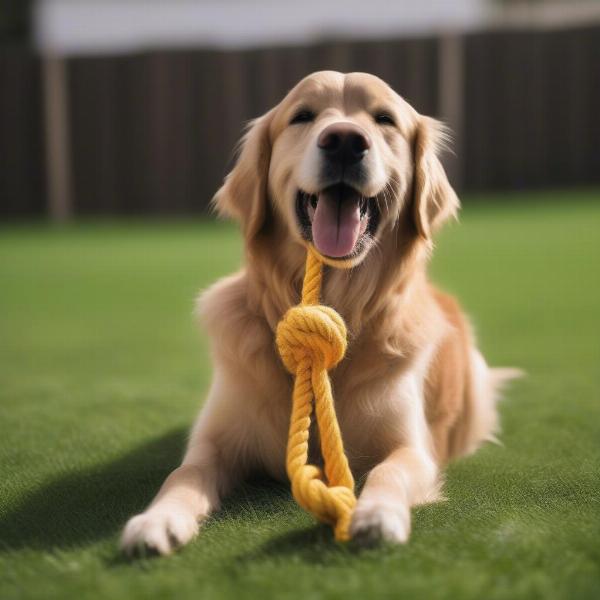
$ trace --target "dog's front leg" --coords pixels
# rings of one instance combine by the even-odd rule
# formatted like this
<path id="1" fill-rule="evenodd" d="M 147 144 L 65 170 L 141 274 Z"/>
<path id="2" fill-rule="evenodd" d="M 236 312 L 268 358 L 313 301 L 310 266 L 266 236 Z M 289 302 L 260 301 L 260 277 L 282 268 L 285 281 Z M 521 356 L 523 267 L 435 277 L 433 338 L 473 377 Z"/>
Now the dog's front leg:
<path id="1" fill-rule="evenodd" d="M 410 508 L 415 505 L 433 501 L 438 498 L 439 490 L 438 466 L 433 456 L 430 439 L 423 408 L 422 395 L 413 381 L 407 381 L 400 387 L 401 422 L 398 431 L 403 432 L 399 435 L 396 448 L 380 463 L 373 468 L 368 476 L 353 515 L 350 532 L 353 539 L 360 543 L 368 545 L 382 541 L 397 543 L 403 543 L 407 541 L 410 531 Z"/>
<path id="2" fill-rule="evenodd" d="M 197 533 L 201 522 L 212 512 L 218 509 L 220 499 L 241 476 L 240 468 L 232 458 L 234 453 L 224 434 L 227 427 L 236 427 L 236 417 L 229 409 L 229 400 L 241 392 L 217 380 L 213 384 L 206 403 L 191 434 L 187 451 L 182 464 L 168 476 L 152 503 L 144 512 L 131 518 L 126 525 L 121 538 L 121 547 L 128 555 L 149 553 L 167 554 L 190 541 Z"/>

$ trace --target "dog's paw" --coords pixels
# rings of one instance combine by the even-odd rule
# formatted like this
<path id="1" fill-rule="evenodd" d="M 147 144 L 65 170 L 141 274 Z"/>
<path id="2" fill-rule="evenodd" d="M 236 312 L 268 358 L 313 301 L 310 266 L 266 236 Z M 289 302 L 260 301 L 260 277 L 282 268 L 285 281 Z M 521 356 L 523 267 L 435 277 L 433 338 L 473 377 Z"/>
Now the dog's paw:
<path id="1" fill-rule="evenodd" d="M 168 555 L 177 548 L 189 542 L 198 532 L 198 522 L 189 512 L 171 506 L 151 508 L 145 512 L 130 519 L 124 529 L 121 540 L 121 549 L 129 556 L 139 555 L 144 556 L 150 554 Z"/>
<path id="2" fill-rule="evenodd" d="M 396 504 L 369 501 L 360 503 L 360 499 L 351 518 L 350 534 L 353 542 L 363 546 L 371 546 L 383 543 L 401 544 L 407 542 L 410 532 L 410 513 L 408 508 L 400 503 Z"/>

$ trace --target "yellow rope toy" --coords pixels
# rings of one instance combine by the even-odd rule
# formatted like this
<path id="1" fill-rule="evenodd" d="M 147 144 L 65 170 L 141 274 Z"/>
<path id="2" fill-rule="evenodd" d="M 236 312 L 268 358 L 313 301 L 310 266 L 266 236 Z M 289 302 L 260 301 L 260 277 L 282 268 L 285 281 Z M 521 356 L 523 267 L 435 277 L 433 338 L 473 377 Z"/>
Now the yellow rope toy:
<path id="1" fill-rule="evenodd" d="M 341 317 L 333 308 L 319 304 L 322 275 L 322 260 L 313 248 L 308 250 L 301 303 L 289 309 L 277 326 L 276 343 L 284 365 L 295 378 L 292 409 L 288 441 L 286 465 L 294 497 L 300 506 L 311 513 L 319 520 L 334 526 L 335 538 L 339 541 L 348 541 L 350 522 L 356 499 L 354 492 L 354 480 L 346 458 L 334 406 L 330 380 L 327 372 L 338 364 L 344 356 L 347 344 L 346 327 Z M 308 446 L 313 400 L 320 436 L 321 450 L 324 461 L 324 472 L 317 466 L 308 464 Z"/>

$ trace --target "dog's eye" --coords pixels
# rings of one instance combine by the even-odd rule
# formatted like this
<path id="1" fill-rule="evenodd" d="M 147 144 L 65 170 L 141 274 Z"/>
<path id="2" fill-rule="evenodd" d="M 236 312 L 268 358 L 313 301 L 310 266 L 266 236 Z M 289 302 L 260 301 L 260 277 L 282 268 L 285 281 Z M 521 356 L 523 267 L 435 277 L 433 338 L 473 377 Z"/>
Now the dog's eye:
<path id="1" fill-rule="evenodd" d="M 315 113 L 310 110 L 306 109 L 302 109 L 296 113 L 290 122 L 291 125 L 312 122 L 315 118 Z"/>
<path id="2" fill-rule="evenodd" d="M 375 122 L 378 124 L 388 126 L 395 126 L 395 121 L 393 117 L 388 113 L 380 112 L 382 113 L 377 113 L 374 117 Z"/>

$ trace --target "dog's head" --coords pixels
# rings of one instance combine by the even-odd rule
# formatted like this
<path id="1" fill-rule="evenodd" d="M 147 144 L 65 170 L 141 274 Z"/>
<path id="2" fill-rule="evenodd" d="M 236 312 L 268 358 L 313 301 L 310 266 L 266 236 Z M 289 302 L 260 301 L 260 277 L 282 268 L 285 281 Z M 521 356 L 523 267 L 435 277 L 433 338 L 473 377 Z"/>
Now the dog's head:
<path id="1" fill-rule="evenodd" d="M 330 264 L 337 266 L 354 266 L 362 262 L 376 243 L 393 234 L 400 222 L 408 220 L 411 226 L 402 229 L 414 232 L 415 237 L 429 241 L 433 230 L 458 209 L 458 200 L 437 157 L 444 138 L 444 129 L 437 121 L 420 115 L 387 85 L 375 76 L 359 73 L 317 72 L 305 78 L 293 88 L 280 104 L 252 123 L 242 142 L 240 154 L 236 165 L 215 197 L 215 203 L 221 213 L 241 219 L 247 242 L 251 245 L 276 230 L 292 243 L 300 247 L 310 245 Z"/>

